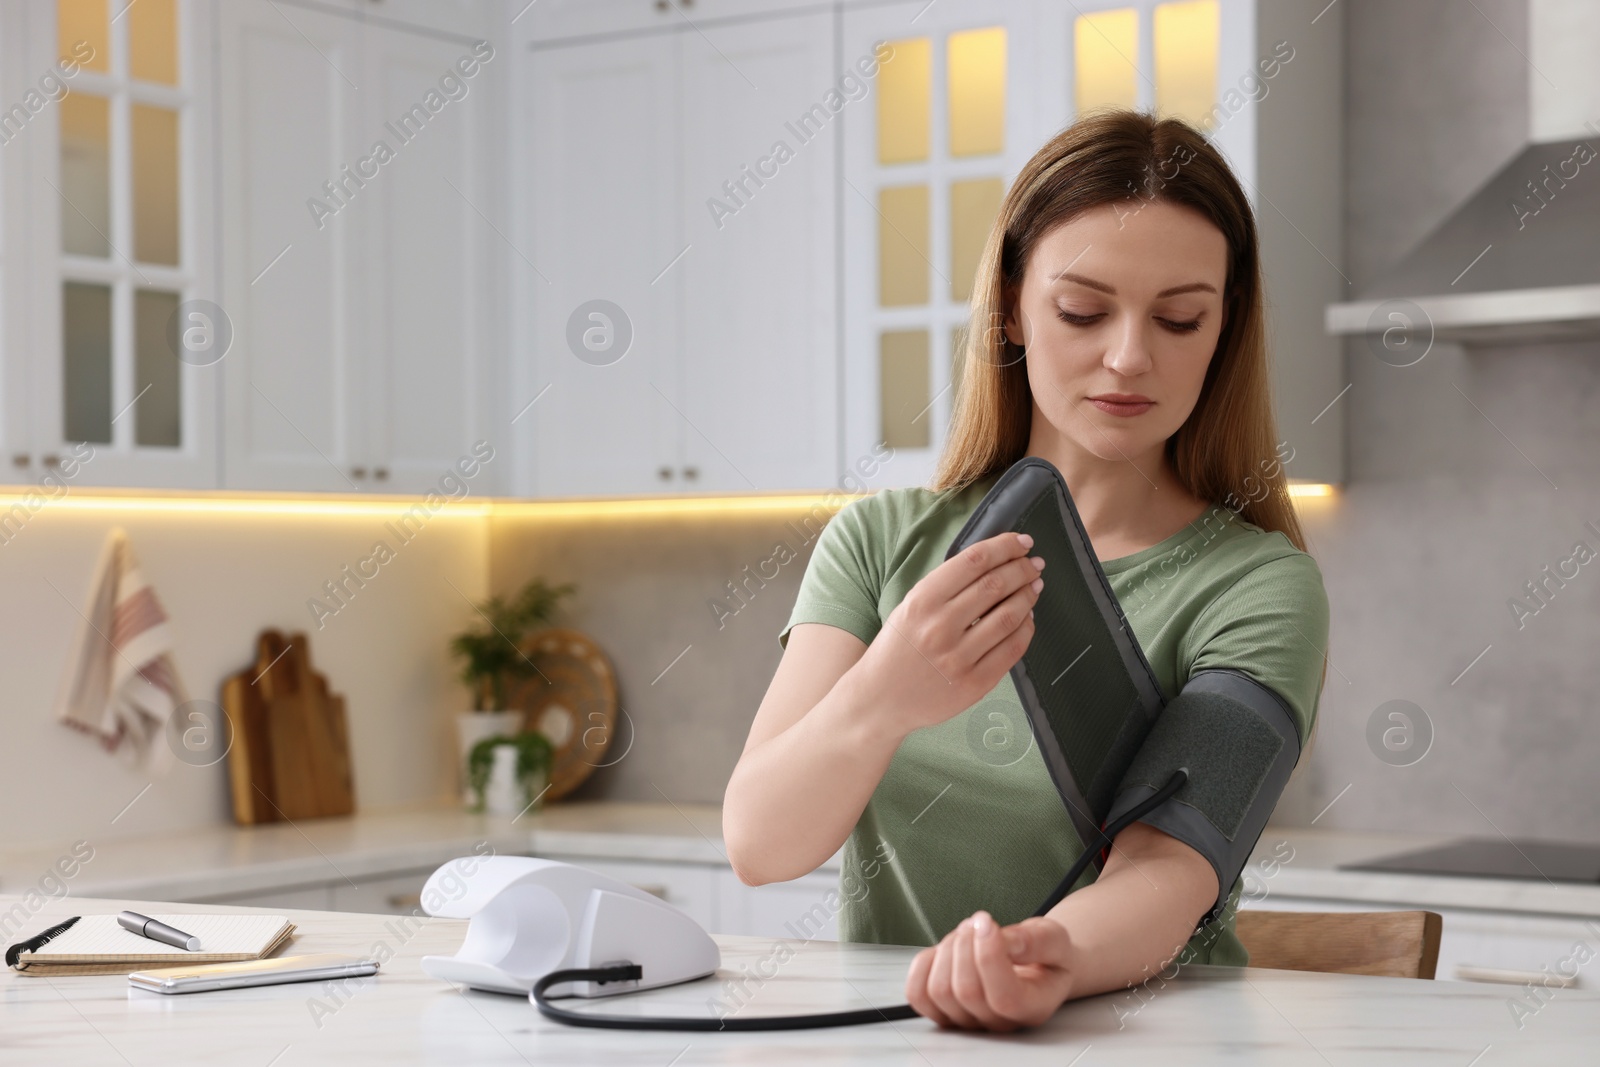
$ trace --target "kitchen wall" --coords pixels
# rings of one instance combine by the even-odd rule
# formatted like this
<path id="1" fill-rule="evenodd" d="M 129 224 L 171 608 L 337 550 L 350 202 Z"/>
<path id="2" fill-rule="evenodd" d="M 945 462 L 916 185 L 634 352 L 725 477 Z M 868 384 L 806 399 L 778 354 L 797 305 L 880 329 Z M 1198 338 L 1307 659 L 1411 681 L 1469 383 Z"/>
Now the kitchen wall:
<path id="1" fill-rule="evenodd" d="M 592 635 L 609 654 L 617 671 L 622 715 L 607 760 L 572 797 L 719 803 L 756 709 L 781 655 L 777 636 L 788 617 L 821 520 L 844 498 L 837 494 L 824 507 L 607 518 L 494 518 L 491 542 L 491 588 L 509 592 L 533 575 L 578 585 L 564 621 Z M 796 557 L 780 564 L 790 553 L 775 551 L 783 543 Z"/>
<path id="2" fill-rule="evenodd" d="M 1525 588 L 1572 555 L 1578 541 L 1600 550 L 1600 347 L 1593 343 L 1473 350 L 1441 343 L 1412 368 L 1382 364 L 1358 341 L 1346 345 L 1347 391 L 1326 416 L 1347 419 L 1349 482 L 1333 500 L 1301 503 L 1309 544 L 1324 573 L 1332 611 L 1331 662 L 1314 746 L 1278 807 L 1280 822 L 1333 828 L 1531 836 L 1600 843 L 1600 800 L 1590 788 L 1589 754 L 1600 750 L 1600 716 L 1592 713 L 1600 686 L 1600 564 L 1584 567 L 1537 602 Z M 810 548 L 784 526 L 794 513 L 594 522 L 495 519 L 491 586 L 508 590 L 532 573 L 581 585 L 571 622 L 595 635 L 617 660 L 623 705 L 637 737 L 625 758 L 595 774 L 576 796 L 718 802 L 780 652 L 775 636 L 787 618 Z M 1525 1 L 1479 0 L 1475 8 L 1440 0 L 1350 0 L 1346 14 L 1346 219 L 1344 270 L 1352 298 L 1369 279 L 1398 259 L 1525 143 L 1528 133 Z M 729 596 L 725 583 L 768 556 L 780 539 L 802 552 L 719 627 L 708 601 Z M 1517 617 L 1509 604 L 1518 597 L 1538 612 Z M 1279 434 L 1292 442 L 1300 428 L 1285 421 Z"/>
<path id="3" fill-rule="evenodd" d="M 1600 569 L 1567 559 L 1600 551 L 1600 342 L 1481 349 L 1439 344 L 1417 365 L 1399 369 L 1377 361 L 1360 341 L 1347 342 L 1349 479 L 1338 509 L 1315 531 L 1333 605 L 1334 647 L 1323 712 L 1326 735 L 1314 765 L 1313 793 L 1330 808 L 1317 825 L 1369 829 L 1416 828 L 1496 837 L 1498 833 L 1600 842 L 1600 810 L 1588 754 L 1600 749 L 1600 718 L 1592 714 L 1600 677 L 1594 642 L 1600 630 Z M 1461 5 L 1442 0 L 1396 4 L 1359 0 L 1347 8 L 1346 271 L 1356 292 L 1412 246 L 1529 140 L 1528 3 L 1510 0 Z M 1414 764 L 1394 767 L 1375 757 L 1365 732 L 1375 708 L 1392 698 L 1414 701 L 1432 722 L 1432 747 Z M 1529 582 L 1546 582 L 1542 603 L 1528 594 Z"/>
<path id="4" fill-rule="evenodd" d="M 83 511 L 48 503 L 0 547 L 0 576 L 13 604 L 28 606 L 0 617 L 0 750 L 6 757 L 0 780 L 0 849 L 175 832 L 232 821 L 225 764 L 198 769 L 178 761 L 161 777 L 124 765 L 92 740 L 55 721 L 53 711 L 102 543 L 113 523 L 121 523 L 176 632 L 177 666 L 192 698 L 217 700 L 221 679 L 254 661 L 254 636 L 267 626 L 308 632 L 313 664 L 346 699 L 358 806 L 369 809 L 440 801 L 455 787 L 453 712 L 466 706 L 466 693 L 452 678 L 445 645 L 449 634 L 470 621 L 471 609 L 462 596 L 482 597 L 487 573 L 487 518 L 443 509 L 319 630 L 306 602 L 344 567 L 368 555 L 387 515 L 138 514 Z"/>

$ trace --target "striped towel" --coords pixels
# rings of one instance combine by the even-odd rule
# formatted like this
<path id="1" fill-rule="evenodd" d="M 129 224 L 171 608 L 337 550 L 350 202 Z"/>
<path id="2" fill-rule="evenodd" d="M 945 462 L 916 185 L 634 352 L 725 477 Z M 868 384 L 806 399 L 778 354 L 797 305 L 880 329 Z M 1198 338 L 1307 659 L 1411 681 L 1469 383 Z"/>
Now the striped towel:
<path id="1" fill-rule="evenodd" d="M 111 529 L 95 570 L 90 601 L 67 665 L 57 717 L 62 721 L 99 739 L 107 751 L 130 757 L 132 763 L 165 766 L 174 755 L 162 736 L 175 710 L 188 700 L 172 658 L 173 634 L 166 615 L 152 587 L 145 581 L 122 528 Z"/>

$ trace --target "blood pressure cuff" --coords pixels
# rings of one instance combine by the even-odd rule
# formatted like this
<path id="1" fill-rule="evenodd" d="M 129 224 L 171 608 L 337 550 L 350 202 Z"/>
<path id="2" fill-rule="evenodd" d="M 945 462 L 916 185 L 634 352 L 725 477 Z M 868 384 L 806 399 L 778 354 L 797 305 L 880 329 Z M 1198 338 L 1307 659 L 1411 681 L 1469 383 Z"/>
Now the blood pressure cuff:
<path id="1" fill-rule="evenodd" d="M 948 559 L 972 544 L 1007 531 L 1030 534 L 1034 542 L 1030 552 L 1045 559 L 1044 584 L 1034 608 L 1035 636 L 1010 674 L 1049 772 L 1084 847 L 1100 840 L 1099 831 L 1166 699 L 1094 552 L 1062 475 L 1044 458 L 1026 457 L 1009 468 L 990 490 L 948 548 Z"/>
<path id="2" fill-rule="evenodd" d="M 1041 755 L 1084 847 L 1094 849 L 1096 869 L 1103 865 L 1102 828 L 1159 790 L 1182 767 L 1188 778 L 1175 794 L 1140 819 L 1187 843 L 1210 861 L 1218 877 L 1219 899 L 1199 925 L 1218 918 L 1298 759 L 1301 743 L 1293 715 L 1278 694 L 1238 670 L 1223 668 L 1196 671 L 1178 695 L 1167 701 L 1094 552 L 1061 474 L 1047 460 L 1028 456 L 1010 467 L 990 490 L 949 547 L 946 559 L 975 543 L 1006 531 L 1025 532 L 1035 539 L 1030 553 L 1045 558 L 1044 585 L 1035 607 L 1035 636 L 1010 674 Z"/>
<path id="3" fill-rule="evenodd" d="M 1291 709 L 1273 690 L 1231 667 L 1194 672 L 1180 693 L 1169 702 L 1127 769 L 1107 820 L 1115 819 L 1158 791 L 1180 767 L 1188 777 L 1175 794 L 1139 819 L 1190 845 L 1210 862 L 1218 878 L 1219 898 L 1198 925 L 1203 926 L 1221 917 L 1236 879 L 1240 876 L 1299 757 L 1302 742 Z"/>

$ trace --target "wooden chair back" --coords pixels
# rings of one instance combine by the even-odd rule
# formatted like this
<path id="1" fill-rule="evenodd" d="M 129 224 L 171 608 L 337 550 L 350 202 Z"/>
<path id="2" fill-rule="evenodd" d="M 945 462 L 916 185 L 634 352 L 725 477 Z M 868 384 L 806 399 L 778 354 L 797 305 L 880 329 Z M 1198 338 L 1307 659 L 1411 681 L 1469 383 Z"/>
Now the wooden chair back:
<path id="1" fill-rule="evenodd" d="M 1432 911 L 1345 912 L 1299 912 L 1250 909 L 1237 912 L 1235 932 L 1249 953 L 1249 967 L 1434 979 L 1442 927 L 1442 916 Z"/>

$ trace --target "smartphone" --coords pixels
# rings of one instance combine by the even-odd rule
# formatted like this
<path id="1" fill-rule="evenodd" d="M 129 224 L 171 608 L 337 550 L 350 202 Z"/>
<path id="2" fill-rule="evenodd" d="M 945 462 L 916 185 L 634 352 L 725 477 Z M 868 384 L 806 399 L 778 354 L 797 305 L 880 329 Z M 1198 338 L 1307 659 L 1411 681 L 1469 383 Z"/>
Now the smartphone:
<path id="1" fill-rule="evenodd" d="M 129 974 L 129 986 L 165 994 L 199 992 L 231 988 L 368 976 L 377 973 L 378 963 L 373 960 L 338 954 L 310 954 L 267 959 L 143 970 Z"/>

